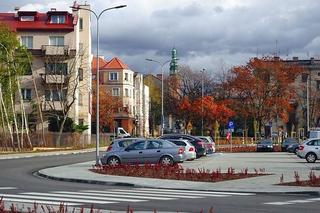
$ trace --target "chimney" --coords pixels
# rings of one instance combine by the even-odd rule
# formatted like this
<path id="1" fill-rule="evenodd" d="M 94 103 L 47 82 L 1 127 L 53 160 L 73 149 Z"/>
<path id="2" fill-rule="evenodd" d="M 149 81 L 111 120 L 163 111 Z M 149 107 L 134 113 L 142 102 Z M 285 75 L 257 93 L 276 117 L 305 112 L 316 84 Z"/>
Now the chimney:
<path id="1" fill-rule="evenodd" d="M 161 80 L 162 80 L 162 74 L 157 74 L 156 77 Z"/>
<path id="2" fill-rule="evenodd" d="M 294 61 L 298 61 L 300 59 L 296 56 L 295 56 L 291 59 Z"/>

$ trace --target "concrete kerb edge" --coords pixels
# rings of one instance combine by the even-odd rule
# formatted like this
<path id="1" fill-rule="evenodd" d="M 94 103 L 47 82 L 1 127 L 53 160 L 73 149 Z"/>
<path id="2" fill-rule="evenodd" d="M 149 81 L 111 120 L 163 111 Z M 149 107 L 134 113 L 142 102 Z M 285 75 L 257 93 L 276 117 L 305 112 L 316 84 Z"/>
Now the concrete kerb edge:
<path id="1" fill-rule="evenodd" d="M 41 171 L 37 171 L 33 173 L 33 175 L 38 177 L 52 180 L 70 182 L 82 183 L 93 184 L 103 185 L 116 186 L 122 186 L 139 187 L 143 187 L 143 186 L 135 184 L 118 182 L 110 182 L 94 180 L 79 179 L 71 178 L 65 178 L 52 176 L 41 173 Z"/>
<path id="2" fill-rule="evenodd" d="M 39 171 L 33 172 L 33 176 L 34 175 L 38 177 L 52 180 L 70 182 L 80 183 L 93 184 L 101 185 L 116 186 L 138 187 L 143 188 L 164 189 L 169 189 L 184 190 L 180 188 L 153 187 L 137 184 L 128 183 L 120 182 L 112 182 L 93 180 L 82 179 L 58 177 L 53 176 L 42 173 L 40 169 Z M 292 195 L 294 194 L 303 195 L 320 196 L 320 191 L 296 191 L 276 192 L 264 192 L 258 191 L 260 192 L 254 191 L 244 191 L 240 190 L 236 191 L 224 190 L 200 190 L 210 192 L 210 191 L 215 192 L 228 192 L 233 193 L 231 192 L 245 193 L 264 194 L 268 194 L 273 195 L 271 194 L 280 195 L 290 194 Z M 185 189 L 187 191 L 192 190 L 196 190 L 194 189 Z"/>

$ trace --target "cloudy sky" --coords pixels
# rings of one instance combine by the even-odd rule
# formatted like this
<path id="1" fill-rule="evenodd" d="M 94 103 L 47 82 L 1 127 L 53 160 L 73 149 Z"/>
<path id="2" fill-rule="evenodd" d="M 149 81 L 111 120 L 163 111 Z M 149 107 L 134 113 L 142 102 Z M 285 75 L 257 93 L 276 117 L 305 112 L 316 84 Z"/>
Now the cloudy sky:
<path id="1" fill-rule="evenodd" d="M 305 59 L 312 57 L 320 58 L 320 0 L 314 0 L 209 0 L 86 0 L 97 13 L 106 8 L 126 3 L 126 8 L 105 12 L 100 21 L 100 51 L 108 60 L 116 56 L 122 59 L 132 70 L 145 73 L 152 71 L 159 71 L 159 66 L 144 59 L 149 58 L 163 62 L 170 59 L 171 50 L 174 46 L 178 51 L 179 64 L 187 65 L 196 70 L 200 70 L 204 68 L 212 73 L 216 73 L 233 66 L 243 64 L 252 57 L 278 54 L 283 58 L 290 58 L 294 56 Z M 19 6 L 26 10 L 36 10 L 46 12 L 50 7 L 65 10 L 74 2 L 70 0 L 0 0 L 1 12 L 13 11 L 14 6 Z M 95 19 L 92 24 L 93 36 L 93 48 L 95 48 Z M 79 4 L 86 1 L 78 1 Z"/>

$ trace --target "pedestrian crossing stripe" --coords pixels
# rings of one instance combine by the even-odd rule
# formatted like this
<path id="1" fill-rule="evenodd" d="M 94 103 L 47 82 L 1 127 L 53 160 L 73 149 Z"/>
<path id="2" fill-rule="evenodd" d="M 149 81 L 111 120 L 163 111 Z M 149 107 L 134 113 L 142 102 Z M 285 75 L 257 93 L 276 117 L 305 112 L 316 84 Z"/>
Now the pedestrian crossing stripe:
<path id="1" fill-rule="evenodd" d="M 174 195 L 166 194 L 146 193 L 139 193 L 139 195 L 152 196 L 160 197 L 171 198 L 192 198 L 190 199 L 197 198 L 204 198 L 202 197 L 197 196 L 179 195 Z M 89 192 L 97 193 L 108 194 L 116 194 L 123 195 L 121 194 L 127 195 L 125 194 L 137 195 L 137 192 L 134 190 L 118 190 L 104 191 L 86 190 L 84 191 Z"/>
<path id="2" fill-rule="evenodd" d="M 207 197 L 227 197 L 235 195 L 245 196 L 246 195 L 254 195 L 251 193 L 242 193 L 220 192 L 213 192 L 194 190 L 188 191 L 184 190 L 162 189 L 140 188 L 127 189 L 91 190 L 82 190 L 73 192 L 71 191 L 61 191 L 39 192 L 25 192 L 17 194 L 8 194 L 0 193 L 0 197 L 3 197 L 3 201 L 7 201 L 23 203 L 36 203 L 50 205 L 56 205 L 58 206 L 62 204 L 70 206 L 81 206 L 89 204 L 110 204 L 124 202 L 144 202 L 152 200 L 161 200 L 165 201 L 168 200 L 204 198 Z"/>
<path id="3" fill-rule="evenodd" d="M 219 197 L 227 197 L 231 195 L 209 194 L 202 194 L 190 192 L 190 196 L 185 194 L 187 193 L 179 192 L 161 192 L 145 190 L 114 190 L 116 191 L 122 192 L 126 192 L 128 193 L 133 192 L 141 194 L 147 194 L 151 195 L 154 194 L 157 196 L 160 194 L 166 194 L 162 196 L 175 197 L 193 198 L 202 198 L 206 196 Z M 113 191 L 112 189 L 111 191 Z"/>
<path id="4" fill-rule="evenodd" d="M 185 192 L 192 194 L 197 193 L 201 193 L 203 195 L 211 194 L 228 195 L 233 195 L 246 196 L 255 195 L 255 193 L 250 193 L 232 192 L 226 192 L 208 191 L 190 190 L 185 190 L 167 189 L 149 188 L 137 188 L 137 190 L 143 190 L 165 192 L 178 192 L 187 193 Z"/>
<path id="5" fill-rule="evenodd" d="M 296 200 L 292 200 L 281 202 L 271 202 L 265 203 L 263 204 L 270 205 L 289 205 L 298 204 L 305 203 L 309 203 L 317 201 L 320 201 L 320 198 L 310 198 L 312 199 Z"/>
<path id="6" fill-rule="evenodd" d="M 7 202 L 13 202 L 26 203 L 30 203 L 35 204 L 33 203 L 48 205 L 53 205 L 60 206 L 62 204 L 66 206 L 78 206 L 79 204 L 80 203 L 76 203 L 64 202 L 65 203 L 51 201 L 39 200 L 30 200 L 26 199 L 12 198 L 3 197 L 2 200 L 2 201 Z"/>
<path id="7" fill-rule="evenodd" d="M 115 202 L 111 202 L 95 200 L 91 199 L 92 200 L 84 199 L 78 199 L 66 198 L 60 197 L 62 198 L 52 197 L 34 196 L 21 194 L 17 195 L 7 194 L 0 194 L 1 197 L 8 198 L 13 198 L 28 199 L 32 199 L 35 201 L 33 202 L 38 202 L 38 200 L 43 200 L 56 201 L 66 203 L 66 202 L 81 203 L 81 204 L 85 203 L 89 203 L 104 204 L 114 203 Z"/>
<path id="8" fill-rule="evenodd" d="M 97 202 L 94 200 L 109 201 L 115 201 L 132 202 L 139 202 L 148 201 L 146 200 L 132 199 L 120 198 L 116 198 L 108 197 L 110 198 L 97 197 L 81 195 L 77 195 L 73 192 L 68 194 L 64 193 L 63 194 L 57 193 L 44 193 L 30 192 L 26 192 L 28 193 L 23 193 L 21 194 L 31 195 L 48 196 L 56 197 L 71 198 L 83 199 L 88 201 Z"/>
<path id="9" fill-rule="evenodd" d="M 0 187 L 0 190 L 11 190 L 18 189 L 16 187 Z"/>
<path id="10" fill-rule="evenodd" d="M 173 200 L 173 198 L 158 197 L 154 197 L 138 195 L 134 194 L 136 195 L 123 194 L 122 196 L 120 193 L 121 197 L 128 198 L 149 199 L 147 200 Z M 83 192 L 74 192 L 71 194 L 88 195 L 94 196 L 111 197 L 119 197 L 119 194 L 111 192 L 107 194 L 101 193 L 97 193 L 87 192 L 81 191 Z M 61 191 L 56 191 L 55 193 L 65 194 L 69 194 L 71 192 Z"/>

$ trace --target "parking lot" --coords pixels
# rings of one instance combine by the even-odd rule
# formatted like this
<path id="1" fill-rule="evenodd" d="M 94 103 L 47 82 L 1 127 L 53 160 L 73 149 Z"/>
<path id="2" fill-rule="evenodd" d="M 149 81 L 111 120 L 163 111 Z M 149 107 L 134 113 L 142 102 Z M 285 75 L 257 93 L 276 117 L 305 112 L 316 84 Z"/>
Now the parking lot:
<path id="1" fill-rule="evenodd" d="M 274 174 L 272 177 L 274 184 L 279 183 L 280 177 L 283 173 L 285 182 L 294 180 L 294 173 L 296 170 L 302 179 L 307 179 L 311 169 L 315 169 L 316 174 L 320 176 L 320 160 L 315 163 L 307 163 L 305 159 L 301 159 L 294 154 L 285 152 L 252 152 L 250 153 L 215 153 L 202 158 L 191 161 L 187 161 L 180 165 L 185 168 L 199 169 L 197 168 L 214 169 L 221 168 L 222 172 L 227 170 L 230 167 L 234 168 L 236 171 L 240 171 L 242 169 L 248 168 L 250 172 L 254 172 L 254 169 L 260 170 L 261 169 L 265 170 L 266 173 L 270 174 Z"/>

